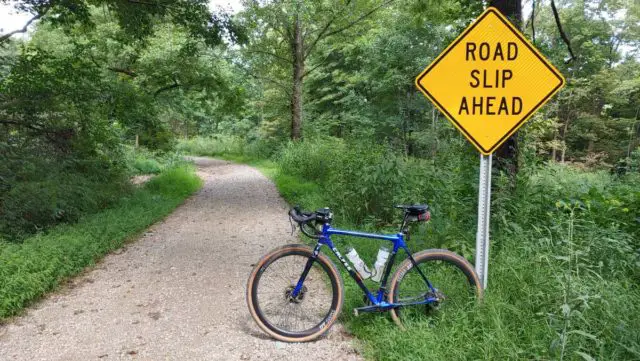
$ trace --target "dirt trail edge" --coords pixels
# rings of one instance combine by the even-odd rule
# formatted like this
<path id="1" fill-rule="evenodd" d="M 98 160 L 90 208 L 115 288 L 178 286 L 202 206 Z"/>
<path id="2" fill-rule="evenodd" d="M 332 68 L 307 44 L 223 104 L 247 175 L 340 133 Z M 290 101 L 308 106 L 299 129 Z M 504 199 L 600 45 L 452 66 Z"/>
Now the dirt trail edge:
<path id="1" fill-rule="evenodd" d="M 273 341 L 261 332 L 250 317 L 245 300 L 246 281 L 254 263 L 267 251 L 282 244 L 294 242 L 286 213 L 287 207 L 272 183 L 252 167 L 206 158 L 193 158 L 199 169 L 199 175 L 204 181 L 204 187 L 167 218 L 149 229 L 139 240 L 108 256 L 93 270 L 75 279 L 61 291 L 53 294 L 4 326 L 0 326 L 0 360 L 113 360 L 118 359 L 161 360 L 361 360 L 352 343 L 337 323 L 323 339 L 312 343 L 290 344 Z"/>

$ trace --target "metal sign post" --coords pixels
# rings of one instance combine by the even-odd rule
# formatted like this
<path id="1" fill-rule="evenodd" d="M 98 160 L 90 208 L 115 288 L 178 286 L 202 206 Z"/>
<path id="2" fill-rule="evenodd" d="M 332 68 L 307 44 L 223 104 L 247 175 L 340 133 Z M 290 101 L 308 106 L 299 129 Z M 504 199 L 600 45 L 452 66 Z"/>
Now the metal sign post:
<path id="1" fill-rule="evenodd" d="M 480 155 L 480 162 L 479 190 L 478 213 L 478 218 L 476 240 L 476 246 L 475 269 L 484 290 L 487 286 L 489 246 L 490 205 L 491 197 L 491 182 L 492 154 L 489 155 Z"/>

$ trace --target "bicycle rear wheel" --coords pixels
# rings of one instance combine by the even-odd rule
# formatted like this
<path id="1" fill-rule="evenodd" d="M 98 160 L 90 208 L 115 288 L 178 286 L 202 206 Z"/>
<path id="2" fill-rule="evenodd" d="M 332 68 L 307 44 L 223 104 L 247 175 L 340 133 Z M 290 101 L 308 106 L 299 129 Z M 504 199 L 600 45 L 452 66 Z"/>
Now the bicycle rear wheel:
<path id="1" fill-rule="evenodd" d="M 341 310 L 343 302 L 343 287 L 342 280 L 335 266 L 325 255 L 319 253 L 306 278 L 302 290 L 297 297 L 292 297 L 292 293 L 309 259 L 313 253 L 312 249 L 304 245 L 287 245 L 269 253 L 259 261 L 250 275 L 247 286 L 247 301 L 251 315 L 262 330 L 276 339 L 287 342 L 303 342 L 312 340 L 320 336 L 330 328 L 337 318 Z"/>
<path id="2" fill-rule="evenodd" d="M 430 298 L 437 300 L 431 303 L 401 307 L 390 310 L 392 318 L 397 325 L 402 328 L 416 322 L 422 322 L 436 315 L 448 314 L 453 315 L 459 312 L 465 312 L 481 299 L 484 294 L 478 278 L 471 264 L 464 258 L 448 250 L 433 249 L 419 252 L 413 255 L 416 265 L 412 263 L 410 259 L 403 261 L 392 276 L 389 297 L 389 303 L 403 303 L 420 302 Z M 427 278 L 435 290 L 430 289 L 423 276 Z"/>

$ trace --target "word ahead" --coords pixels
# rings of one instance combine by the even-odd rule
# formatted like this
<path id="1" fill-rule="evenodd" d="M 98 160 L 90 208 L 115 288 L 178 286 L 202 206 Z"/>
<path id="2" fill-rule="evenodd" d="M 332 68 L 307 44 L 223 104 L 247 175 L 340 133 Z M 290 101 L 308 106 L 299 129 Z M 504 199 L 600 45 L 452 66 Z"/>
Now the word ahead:
<path id="1" fill-rule="evenodd" d="M 521 126 L 540 107 L 564 85 L 564 78 L 523 36 L 497 9 L 489 8 L 472 24 L 430 65 L 416 78 L 416 85 L 477 148 L 482 153 L 486 155 L 490 154 Z"/>

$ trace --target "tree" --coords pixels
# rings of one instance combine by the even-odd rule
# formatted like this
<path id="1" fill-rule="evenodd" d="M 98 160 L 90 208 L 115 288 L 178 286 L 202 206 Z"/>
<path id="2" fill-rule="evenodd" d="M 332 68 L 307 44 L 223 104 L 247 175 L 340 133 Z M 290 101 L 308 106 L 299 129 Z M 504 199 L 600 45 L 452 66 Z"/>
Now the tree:
<path id="1" fill-rule="evenodd" d="M 634 144 L 633 121 L 636 117 L 633 98 L 637 63 L 633 56 L 639 44 L 637 1 L 597 1 L 559 2 L 557 7 L 544 7 L 538 10 L 536 45 L 564 72 L 568 86 L 552 101 L 553 105 L 544 110 L 550 118 L 556 118 L 558 122 L 552 134 L 550 156 L 555 161 L 592 159 L 598 156 L 602 162 L 614 162 L 629 151 Z M 616 145 L 621 139 L 627 139 L 625 150 Z M 620 101 L 621 91 L 629 93 L 624 96 L 625 100 Z M 562 31 L 557 27 L 561 23 Z M 605 158 L 597 154 L 606 154 Z M 624 16 L 619 15 L 624 9 Z"/>
<path id="2" fill-rule="evenodd" d="M 238 27 L 225 14 L 212 14 L 208 8 L 208 1 L 204 0 L 18 0 L 14 5 L 18 11 L 34 15 L 22 28 L 0 36 L 0 44 L 8 40 L 13 35 L 26 32 L 30 24 L 40 19 L 58 26 L 69 27 L 80 24 L 87 27 L 92 26 L 91 7 L 102 7 L 114 15 L 129 38 L 134 39 L 140 39 L 148 36 L 153 33 L 154 26 L 159 18 L 169 19 L 175 24 L 184 28 L 194 37 L 204 40 L 209 46 L 220 45 L 223 41 L 223 35 L 227 34 L 232 40 L 242 40 L 244 36 Z M 12 0 L 0 0 L 1 4 L 11 4 Z"/>
<path id="3" fill-rule="evenodd" d="M 239 89 L 231 84 L 225 72 L 221 47 L 210 46 L 222 41 L 222 34 L 193 33 L 195 27 L 203 24 L 196 19 L 183 24 L 176 20 L 184 9 L 174 9 L 162 16 L 150 12 L 146 28 L 144 10 L 138 22 L 140 29 L 128 28 L 115 10 L 105 3 L 99 8 L 89 6 L 85 15 L 81 10 L 65 21 L 64 7 L 73 3 L 26 1 L 21 4 L 46 4 L 49 8 L 31 8 L 42 15 L 29 41 L 17 41 L 7 37 L 0 45 L 0 55 L 3 61 L 0 67 L 0 215 L 0 233 L 15 235 L 32 232 L 57 223 L 76 219 L 82 214 L 100 209 L 122 195 L 127 186 L 126 142 L 133 143 L 133 135 L 140 135 L 140 144 L 154 150 L 169 150 L 175 140 L 171 128 L 186 129 L 195 121 L 210 117 L 211 104 L 235 103 Z M 137 22 L 132 17 L 130 25 Z"/>
<path id="4" fill-rule="evenodd" d="M 306 69 L 307 60 L 316 53 L 318 44 L 359 24 L 393 1 L 388 0 L 347 1 L 338 3 L 331 1 L 320 1 L 306 2 L 299 0 L 291 1 L 262 1 L 254 0 L 245 2 L 244 18 L 247 27 L 251 29 L 252 40 L 247 48 L 245 53 L 254 67 L 252 71 L 255 77 L 264 78 L 284 89 L 290 100 L 291 122 L 291 139 L 297 140 L 302 138 L 303 102 L 303 83 L 305 78 L 317 68 Z M 275 67 L 274 72 L 280 75 L 285 72 L 290 74 L 290 80 L 283 82 L 281 78 L 264 76 L 265 67 Z"/>

